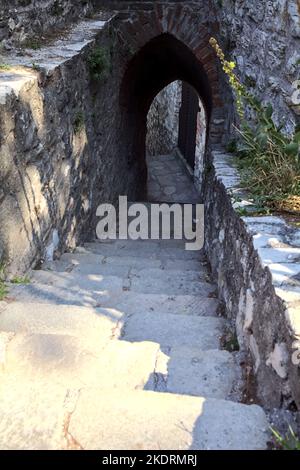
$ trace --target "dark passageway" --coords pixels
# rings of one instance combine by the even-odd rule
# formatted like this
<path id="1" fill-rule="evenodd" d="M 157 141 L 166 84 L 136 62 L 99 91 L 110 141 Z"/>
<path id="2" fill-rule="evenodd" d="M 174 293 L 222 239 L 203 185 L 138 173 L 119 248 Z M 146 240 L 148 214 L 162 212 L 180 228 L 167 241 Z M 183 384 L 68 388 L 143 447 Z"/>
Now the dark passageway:
<path id="1" fill-rule="evenodd" d="M 209 124 L 213 106 L 213 94 L 209 79 L 203 66 L 191 49 L 170 34 L 162 34 L 147 43 L 134 57 L 129 64 L 123 79 L 120 97 L 121 110 L 123 117 L 122 142 L 126 141 L 126 152 L 129 165 L 136 168 L 139 176 L 138 181 L 138 198 L 144 199 L 147 177 L 147 170 L 145 154 L 145 147 L 147 127 L 147 114 L 154 98 L 162 89 L 175 80 L 180 80 L 191 86 L 198 94 L 204 107 L 207 118 L 207 132 L 209 132 Z M 191 144 L 186 142 L 186 146 L 194 147 L 195 142 Z"/>

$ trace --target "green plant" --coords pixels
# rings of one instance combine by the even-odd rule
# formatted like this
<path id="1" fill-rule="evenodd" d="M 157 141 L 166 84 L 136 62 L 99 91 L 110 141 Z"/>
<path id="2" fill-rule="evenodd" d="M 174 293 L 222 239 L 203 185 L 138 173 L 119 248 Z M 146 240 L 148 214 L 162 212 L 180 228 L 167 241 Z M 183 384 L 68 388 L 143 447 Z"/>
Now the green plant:
<path id="1" fill-rule="evenodd" d="M 239 345 L 238 339 L 236 333 L 230 332 L 228 332 L 223 338 L 223 347 L 225 350 L 230 352 L 239 351 L 240 348 Z"/>
<path id="2" fill-rule="evenodd" d="M 253 77 L 247 76 L 245 78 L 245 86 L 249 88 L 255 88 L 256 84 L 256 80 Z"/>
<path id="3" fill-rule="evenodd" d="M 109 51 L 105 48 L 100 46 L 96 46 L 90 53 L 87 59 L 88 64 L 90 73 L 93 80 L 100 81 L 107 79 L 110 71 L 111 64 L 110 55 Z"/>
<path id="4" fill-rule="evenodd" d="M 278 201 L 282 201 L 291 196 L 300 197 L 300 131 L 296 129 L 293 135 L 287 135 L 282 131 L 283 126 L 277 126 L 273 119 L 273 109 L 271 104 L 262 104 L 241 82 L 234 71 L 236 66 L 235 62 L 226 60 L 224 53 L 215 39 L 211 38 L 210 43 L 220 60 L 224 71 L 235 94 L 237 110 L 240 120 L 240 125 L 236 130 L 239 137 L 235 151 L 239 158 L 238 163 L 242 173 L 242 185 L 254 195 L 261 198 L 264 204 L 277 205 Z M 251 109 L 254 115 L 253 123 L 248 123 L 245 117 L 247 108 Z"/>
<path id="5" fill-rule="evenodd" d="M 7 285 L 6 287 L 5 280 L 4 270 L 4 266 L 1 262 L 0 267 L 0 301 L 4 299 L 6 296 L 8 292 Z"/>
<path id="6" fill-rule="evenodd" d="M 3 63 L 1 63 L 0 66 L 0 70 L 8 70 L 12 67 L 10 65 Z"/>
<path id="7" fill-rule="evenodd" d="M 41 69 L 41 68 L 38 64 L 34 63 L 32 63 L 32 68 L 36 71 L 40 71 Z"/>
<path id="8" fill-rule="evenodd" d="M 227 152 L 232 153 L 236 153 L 238 147 L 237 146 L 237 140 L 235 139 L 233 139 L 229 141 L 226 147 Z"/>
<path id="9" fill-rule="evenodd" d="M 42 46 L 41 42 L 38 38 L 30 37 L 31 38 L 27 38 L 22 44 L 23 48 L 31 49 L 33 50 L 37 50 L 41 48 Z"/>
<path id="10" fill-rule="evenodd" d="M 235 211 L 239 216 L 244 217 L 245 215 L 245 217 L 249 215 L 249 212 L 246 207 L 238 207 L 234 209 L 236 210 Z"/>
<path id="11" fill-rule="evenodd" d="M 294 431 L 290 425 L 289 428 L 289 432 L 286 436 L 282 436 L 278 431 L 272 428 L 271 429 L 272 432 L 278 445 L 279 445 L 281 449 L 286 450 L 300 450 L 300 441 L 299 437 L 297 437 L 295 432 Z"/>
<path id="12" fill-rule="evenodd" d="M 77 134 L 81 132 L 84 129 L 85 121 L 84 113 L 82 111 L 78 111 L 75 115 L 73 126 L 74 130 L 74 133 Z"/>
<path id="13" fill-rule="evenodd" d="M 19 276 L 14 277 L 11 281 L 12 284 L 28 284 L 30 283 L 30 279 L 27 275 L 23 277 Z"/>
<path id="14" fill-rule="evenodd" d="M 52 7 L 51 12 L 53 16 L 61 16 L 64 11 L 64 9 L 59 0 L 55 0 Z"/>
<path id="15" fill-rule="evenodd" d="M 8 291 L 7 287 L 4 282 L 0 281 L 0 301 L 4 299 L 8 293 Z"/>

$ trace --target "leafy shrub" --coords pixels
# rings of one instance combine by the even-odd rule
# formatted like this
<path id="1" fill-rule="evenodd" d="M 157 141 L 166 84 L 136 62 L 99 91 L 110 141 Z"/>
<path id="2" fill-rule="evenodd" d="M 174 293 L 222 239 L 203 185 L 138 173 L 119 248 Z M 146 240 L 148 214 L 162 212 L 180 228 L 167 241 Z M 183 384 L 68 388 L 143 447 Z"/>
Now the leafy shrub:
<path id="1" fill-rule="evenodd" d="M 0 301 L 4 299 L 6 296 L 8 292 L 7 286 L 6 285 L 4 281 L 5 277 L 4 274 L 4 266 L 1 262 L 0 267 Z"/>
<path id="2" fill-rule="evenodd" d="M 41 42 L 38 38 L 30 37 L 32 38 L 28 38 L 23 42 L 22 43 L 22 47 L 25 48 L 31 49 L 33 50 L 37 50 L 41 48 L 42 46 Z"/>
<path id="3" fill-rule="evenodd" d="M 84 128 L 85 120 L 84 114 L 82 111 L 78 111 L 75 115 L 73 126 L 74 130 L 74 133 L 77 134 L 81 132 Z"/>
<path id="4" fill-rule="evenodd" d="M 101 81 L 107 79 L 109 75 L 111 64 L 109 51 L 105 47 L 96 46 L 90 53 L 87 60 L 89 68 L 90 73 L 92 78 L 97 81 Z"/>
<path id="5" fill-rule="evenodd" d="M 271 104 L 262 104 L 241 82 L 234 71 L 236 66 L 235 62 L 226 60 L 223 52 L 215 39 L 211 38 L 210 43 L 220 60 L 224 71 L 228 77 L 236 98 L 237 111 L 240 118 L 240 126 L 236 129 L 239 138 L 236 144 L 236 148 L 229 146 L 239 157 L 238 163 L 242 171 L 242 180 L 243 186 L 250 190 L 253 195 L 258 197 L 263 201 L 275 207 L 278 203 L 283 201 L 291 196 L 300 197 L 300 129 L 296 129 L 293 135 L 289 136 L 282 132 L 282 126 L 277 126 L 273 119 L 273 109 Z M 245 112 L 247 105 L 254 113 L 254 123 L 248 123 L 245 117 Z"/>

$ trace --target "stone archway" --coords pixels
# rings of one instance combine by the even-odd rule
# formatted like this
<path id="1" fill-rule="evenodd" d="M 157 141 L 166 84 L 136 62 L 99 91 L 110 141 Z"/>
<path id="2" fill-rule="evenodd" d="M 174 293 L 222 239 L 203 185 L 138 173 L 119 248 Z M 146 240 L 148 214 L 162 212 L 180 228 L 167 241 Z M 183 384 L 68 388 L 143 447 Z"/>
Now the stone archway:
<path id="1" fill-rule="evenodd" d="M 123 60 L 123 74 L 120 91 L 121 131 L 120 140 L 120 151 L 130 167 L 131 180 L 136 189 L 134 195 L 131 187 L 131 197 L 143 199 L 146 185 L 147 171 L 145 155 L 146 121 L 147 113 L 154 98 L 165 86 L 176 80 L 181 80 L 190 84 L 197 92 L 204 106 L 207 117 L 210 140 L 216 142 L 220 141 L 224 129 L 214 125 L 215 117 L 223 117 L 224 110 L 221 87 L 220 70 L 214 53 L 209 44 L 209 39 L 212 34 L 212 26 L 206 25 L 202 16 L 198 17 L 193 11 L 180 5 L 176 8 L 169 9 L 158 5 L 150 12 L 143 11 L 137 12 L 122 22 L 122 26 L 118 31 L 118 38 L 124 42 L 129 52 Z M 225 121 L 218 118 L 218 124 Z"/>

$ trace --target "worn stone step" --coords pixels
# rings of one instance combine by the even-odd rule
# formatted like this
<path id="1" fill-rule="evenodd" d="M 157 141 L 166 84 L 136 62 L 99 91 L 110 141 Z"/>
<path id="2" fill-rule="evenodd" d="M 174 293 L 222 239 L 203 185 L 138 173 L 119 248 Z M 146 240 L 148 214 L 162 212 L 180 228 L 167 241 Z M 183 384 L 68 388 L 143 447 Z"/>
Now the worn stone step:
<path id="1" fill-rule="evenodd" d="M 133 315 L 127 318 L 122 330 L 121 335 L 124 340 L 133 342 L 144 341 L 150 341 L 160 344 L 162 351 L 167 353 L 169 347 L 181 347 L 186 346 L 200 350 L 215 349 L 219 348 L 220 341 L 219 341 L 225 326 L 225 320 L 221 318 L 209 317 L 199 317 L 179 315 L 167 314 L 155 315 L 151 313 L 141 313 Z"/>
<path id="2" fill-rule="evenodd" d="M 58 261 L 52 261 L 47 263 L 42 266 L 44 271 L 60 272 L 84 275 L 90 275 L 115 276 L 121 278 L 128 278 L 130 273 L 132 269 L 129 265 L 113 265 L 105 263 L 75 263 L 67 261 L 60 260 Z"/>
<path id="3" fill-rule="evenodd" d="M 35 380 L 54 383 L 70 388 L 79 388 L 85 386 L 94 386 L 103 389 L 109 389 L 120 388 L 120 394 L 125 393 L 127 389 L 144 389 L 146 382 L 152 389 L 154 385 L 154 370 L 159 349 L 159 345 L 150 342 L 136 343 L 131 343 L 115 340 L 111 340 L 102 344 L 100 339 L 101 348 L 97 346 L 97 351 L 93 344 L 89 344 L 85 337 L 85 330 L 82 330 L 82 337 L 58 334 L 17 334 L 9 342 L 6 349 L 4 366 L 1 380 L 6 380 L 13 376 L 20 384 Z"/>
<path id="4" fill-rule="evenodd" d="M 9 294 L 13 297 L 23 298 L 21 293 L 24 292 L 24 296 L 30 296 L 34 299 L 42 298 L 47 299 L 47 302 L 56 303 L 82 305 L 92 305 L 96 306 L 112 297 L 117 298 L 129 284 L 126 276 L 122 277 L 97 274 L 84 274 L 69 272 L 57 272 L 42 270 L 37 270 L 32 273 L 31 283 L 27 285 L 12 287 Z"/>
<path id="5" fill-rule="evenodd" d="M 164 246 L 160 246 L 158 241 L 138 241 L 134 242 L 125 240 L 118 244 L 100 243 L 89 243 L 84 245 L 84 247 L 80 247 L 75 250 L 75 253 L 92 253 L 99 254 L 103 256 L 131 256 L 154 259 L 165 260 L 163 259 L 184 260 L 203 260 L 204 256 L 202 251 L 188 251 L 183 248 Z"/>
<path id="6" fill-rule="evenodd" d="M 101 346 L 114 337 L 118 337 L 118 325 L 122 326 L 122 313 L 116 310 L 107 308 L 93 308 L 70 305 L 55 305 L 39 303 L 21 302 L 15 301 L 7 304 L 0 314 L 0 331 L 23 333 L 30 333 L 50 335 L 54 334 L 75 336 L 83 341 L 87 344 L 89 350 L 94 349 L 98 350 L 99 345 Z"/>
<path id="7" fill-rule="evenodd" d="M 54 450 L 63 448 L 67 448 L 67 424 L 69 419 L 70 413 L 73 409 L 73 391 L 48 381 L 39 383 L 37 379 L 33 381 L 21 383 L 11 375 L 9 380 L 4 380 L 1 376 L 0 385 L 0 450 Z"/>
<path id="8" fill-rule="evenodd" d="M 106 246 L 112 246 L 116 248 L 124 249 L 124 246 L 134 248 L 138 247 L 142 247 L 145 249 L 152 249 L 156 248 L 159 249 L 163 248 L 184 249 L 186 241 L 185 239 L 148 239 L 144 240 L 140 239 L 134 240 L 129 238 L 127 239 L 105 240 L 99 240 L 97 239 L 93 241 L 85 243 L 83 247 L 95 246 L 99 247 Z"/>
<path id="9" fill-rule="evenodd" d="M 9 294 L 9 299 L 25 303 L 32 303 L 37 302 L 41 304 L 95 307 L 104 307 L 114 309 L 122 313 L 130 315 L 134 313 L 148 312 L 157 315 L 167 313 L 184 315 L 207 316 L 216 316 L 219 305 L 217 298 L 213 294 L 212 297 L 191 295 L 142 294 L 137 292 L 124 291 L 119 295 L 96 296 L 92 293 L 86 293 L 74 290 L 67 290 L 58 286 L 36 283 L 25 285 L 14 285 L 10 287 Z"/>
<path id="10" fill-rule="evenodd" d="M 124 292 L 118 298 L 105 301 L 103 305 L 113 308 L 128 315 L 144 313 L 147 313 L 159 316 L 166 313 L 176 315 L 209 316 L 216 316 L 219 305 L 218 299 L 191 295 L 177 295 L 171 296 L 163 294 L 143 294 L 135 292 Z"/>
<path id="11" fill-rule="evenodd" d="M 166 258 L 162 260 L 159 259 L 145 258 L 133 256 L 104 256 L 91 253 L 87 254 L 81 253 L 64 253 L 60 259 L 60 262 L 65 264 L 66 267 L 71 264 L 82 266 L 89 264 L 97 264 L 113 266 L 124 266 L 125 268 L 129 267 L 137 269 L 143 269 L 160 268 L 168 270 L 200 271 L 200 272 L 208 270 L 205 261 L 197 260 L 169 260 Z"/>
<path id="12" fill-rule="evenodd" d="M 207 282 L 207 274 L 194 271 L 173 271 L 154 269 L 145 269 L 139 272 L 133 270 L 132 274 L 130 277 L 130 291 L 148 294 L 161 294 L 174 295 L 178 294 L 185 295 L 191 295 L 210 296 L 216 289 L 216 285 Z"/>
<path id="13" fill-rule="evenodd" d="M 26 303 L 32 303 L 36 302 L 45 304 L 58 305 L 97 307 L 111 303 L 113 299 L 119 298 L 119 294 L 115 291 L 111 293 L 107 291 L 90 291 L 75 286 L 74 288 L 57 285 L 51 285 L 35 282 L 27 285 L 12 285 L 9 289 L 9 301 L 16 300 Z"/>
<path id="14" fill-rule="evenodd" d="M 72 261 L 61 260 L 48 262 L 43 265 L 43 271 L 64 272 L 69 272 L 87 275 L 101 274 L 106 276 L 129 277 L 129 275 L 138 277 L 148 275 L 153 276 L 156 272 L 159 276 L 163 275 L 166 276 L 168 275 L 177 277 L 178 274 L 192 280 L 208 281 L 209 279 L 207 269 L 199 263 L 199 269 L 190 269 L 186 270 L 184 266 L 171 264 L 171 269 L 167 263 L 158 262 L 158 266 L 153 265 L 150 262 L 150 267 L 147 262 L 138 264 L 139 263 L 130 263 L 130 258 L 127 263 L 115 263 L 106 262 L 105 258 L 102 263 L 92 262 L 93 261 L 83 263 Z"/>
<path id="15" fill-rule="evenodd" d="M 157 393 L 148 391 L 131 391 L 122 396 L 117 392 L 101 393 L 101 390 L 87 389 L 80 392 L 76 407 L 71 416 L 69 427 L 69 432 L 82 448 L 92 450 L 233 450 L 263 450 L 267 448 L 268 434 L 268 422 L 262 409 L 256 405 L 248 406 L 222 400 L 210 399 L 172 394 Z"/>
<path id="16" fill-rule="evenodd" d="M 118 295 L 97 295 L 94 293 L 74 289 L 67 290 L 58 286 L 35 283 L 30 285 L 14 286 L 10 288 L 9 296 L 10 300 L 15 300 L 27 303 L 32 303 L 37 302 L 41 304 L 74 306 L 99 307 L 106 307 L 118 310 L 126 314 L 145 312 L 151 312 L 158 315 L 165 313 L 202 316 L 215 316 L 218 308 L 218 302 L 216 298 L 211 298 L 203 296 L 187 295 L 144 294 L 133 292 L 125 291 Z"/>
<path id="17" fill-rule="evenodd" d="M 224 399 L 228 398 L 234 384 L 239 376 L 239 368 L 235 363 L 232 354 L 223 350 L 212 350 L 202 351 L 198 348 L 175 346 L 177 347 L 170 348 L 164 353 L 160 350 L 158 353 L 155 370 L 154 389 L 153 386 L 153 381 L 149 381 L 146 388 L 149 390 L 195 396 L 202 396 L 212 398 Z"/>
<path id="18" fill-rule="evenodd" d="M 57 298 L 60 298 L 63 303 L 70 303 L 88 305 L 103 305 L 104 302 L 113 298 L 118 298 L 125 291 L 129 291 L 147 294 L 163 294 L 171 296 L 176 295 L 194 295 L 208 297 L 213 296 L 216 290 L 216 286 L 206 281 L 207 274 L 193 271 L 184 272 L 182 271 L 171 271 L 154 268 L 149 270 L 144 270 L 140 272 L 132 270 L 129 276 L 128 270 L 117 269 L 119 276 L 110 275 L 111 273 L 109 268 L 108 274 L 93 273 L 88 271 L 83 273 L 74 271 L 68 272 L 58 272 L 43 270 L 33 271 L 30 286 L 20 286 L 27 287 L 27 292 L 40 293 L 43 297 L 48 290 L 50 298 L 53 290 Z M 11 290 L 11 294 L 22 291 L 20 288 Z"/>

